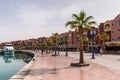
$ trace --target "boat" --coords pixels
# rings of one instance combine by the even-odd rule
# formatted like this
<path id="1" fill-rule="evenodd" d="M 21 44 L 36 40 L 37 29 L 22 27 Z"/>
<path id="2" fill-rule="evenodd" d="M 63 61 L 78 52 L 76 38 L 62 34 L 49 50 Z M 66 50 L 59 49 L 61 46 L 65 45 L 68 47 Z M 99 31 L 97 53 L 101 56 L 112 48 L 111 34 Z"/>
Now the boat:
<path id="1" fill-rule="evenodd" d="M 3 52 L 5 56 L 6 54 L 9 55 L 14 55 L 15 50 L 13 46 L 11 45 L 13 44 L 7 43 L 6 43 L 3 48 Z"/>

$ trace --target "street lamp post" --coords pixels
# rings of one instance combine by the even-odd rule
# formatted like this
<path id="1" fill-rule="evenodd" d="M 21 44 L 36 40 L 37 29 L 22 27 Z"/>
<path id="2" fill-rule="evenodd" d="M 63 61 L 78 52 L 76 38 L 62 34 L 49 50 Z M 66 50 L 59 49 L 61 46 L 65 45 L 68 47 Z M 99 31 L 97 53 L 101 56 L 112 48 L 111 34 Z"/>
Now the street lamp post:
<path id="1" fill-rule="evenodd" d="M 95 38 L 96 32 L 94 31 L 91 32 L 92 38 L 92 55 L 91 59 L 95 59 L 95 54 L 94 56 L 95 52 Z"/>
<path id="2" fill-rule="evenodd" d="M 66 56 L 68 56 L 68 48 L 67 50 L 68 46 L 68 39 L 66 35 L 65 39 L 66 37 L 65 41 L 66 47 Z"/>

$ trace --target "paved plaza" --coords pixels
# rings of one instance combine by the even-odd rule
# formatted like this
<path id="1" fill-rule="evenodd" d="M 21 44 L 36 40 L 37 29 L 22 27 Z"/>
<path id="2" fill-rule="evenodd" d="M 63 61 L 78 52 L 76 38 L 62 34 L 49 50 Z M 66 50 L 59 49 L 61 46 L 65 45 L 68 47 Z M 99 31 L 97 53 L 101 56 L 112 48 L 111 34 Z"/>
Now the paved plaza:
<path id="1" fill-rule="evenodd" d="M 95 59 L 91 59 L 91 53 L 86 53 L 84 54 L 85 62 L 90 64 L 89 66 L 83 67 L 72 67 L 71 68 L 70 63 L 74 62 L 78 62 L 79 56 L 79 52 L 69 52 L 69 56 L 65 56 L 65 52 L 60 52 L 60 56 L 56 56 L 56 57 L 51 56 L 51 54 L 47 54 L 41 55 L 39 51 L 37 54 L 36 52 L 36 58 L 34 64 L 34 65 L 31 69 L 30 73 L 26 76 L 24 80 L 120 80 L 120 55 L 98 55 L 100 54 L 95 55 Z"/>

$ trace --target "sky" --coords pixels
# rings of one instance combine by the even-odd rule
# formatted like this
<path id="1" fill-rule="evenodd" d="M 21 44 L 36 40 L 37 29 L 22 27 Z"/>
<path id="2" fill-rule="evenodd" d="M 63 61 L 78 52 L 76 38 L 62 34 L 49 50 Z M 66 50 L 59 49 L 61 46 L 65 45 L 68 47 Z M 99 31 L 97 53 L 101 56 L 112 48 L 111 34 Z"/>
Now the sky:
<path id="1" fill-rule="evenodd" d="M 70 30 L 70 29 L 68 26 L 66 29 L 65 24 L 66 22 L 72 20 L 72 13 L 79 14 L 79 12 L 84 10 L 85 13 L 86 11 L 87 16 L 93 16 L 98 25 L 102 22 L 105 22 L 106 20 L 110 20 L 115 18 L 120 12 L 120 1 L 118 0 L 0 0 L 0 43 L 5 42 L 15 41 L 20 40 L 24 40 L 32 38 L 36 38 L 45 36 L 46 37 L 53 35 L 51 34 L 56 32 L 59 33 L 63 33 Z"/>

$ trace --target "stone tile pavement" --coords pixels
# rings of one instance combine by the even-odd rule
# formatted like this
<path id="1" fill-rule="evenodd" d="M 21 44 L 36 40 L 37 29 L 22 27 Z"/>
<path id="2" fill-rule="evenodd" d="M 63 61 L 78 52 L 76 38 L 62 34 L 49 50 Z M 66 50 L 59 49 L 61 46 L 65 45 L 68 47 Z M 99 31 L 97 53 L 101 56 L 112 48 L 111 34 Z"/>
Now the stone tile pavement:
<path id="1" fill-rule="evenodd" d="M 91 60 L 90 57 L 91 57 L 90 54 L 85 54 L 85 62 L 90 64 L 90 66 L 84 67 L 71 67 L 70 64 L 72 62 L 77 62 L 78 60 L 78 55 L 77 53 L 73 55 L 69 54 L 69 56 L 64 56 L 64 52 L 61 53 L 62 55 L 54 57 L 49 54 L 45 55 L 47 54 L 42 55 L 39 53 L 36 54 L 36 58 L 34 64 L 34 65 L 31 69 L 30 73 L 26 76 L 24 80 L 120 80 L 120 70 L 112 68 L 113 67 L 105 66 L 102 64 L 104 61 L 102 63 L 100 59 L 96 59 L 103 56 L 97 56 L 95 60 Z M 111 60 L 107 60 L 110 61 L 104 64 L 108 64 L 107 63 L 109 64 Z"/>
<path id="2" fill-rule="evenodd" d="M 109 54 L 100 56 L 102 55 L 98 54 L 95 54 L 95 59 L 91 59 L 92 55 L 91 53 L 84 53 L 85 58 L 84 56 L 85 60 L 91 61 L 98 64 L 111 68 L 118 70 L 120 70 L 120 55 L 115 55 Z M 79 52 L 69 52 L 69 56 L 79 58 Z M 64 51 L 63 53 L 62 51 L 62 55 L 65 55 Z"/>

